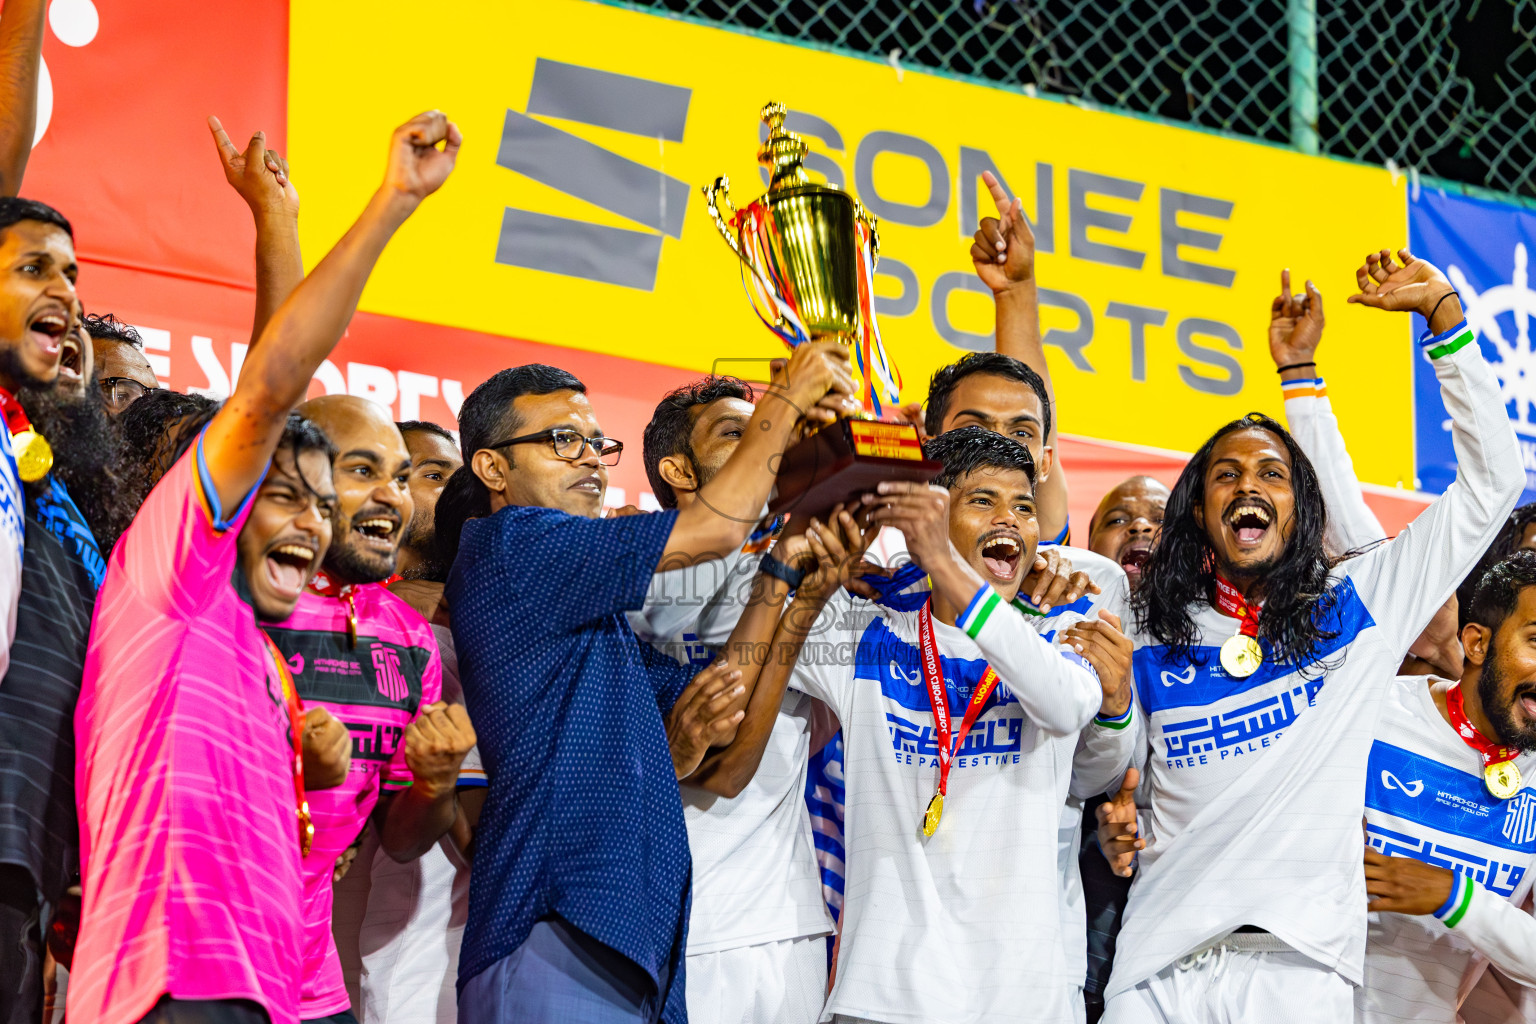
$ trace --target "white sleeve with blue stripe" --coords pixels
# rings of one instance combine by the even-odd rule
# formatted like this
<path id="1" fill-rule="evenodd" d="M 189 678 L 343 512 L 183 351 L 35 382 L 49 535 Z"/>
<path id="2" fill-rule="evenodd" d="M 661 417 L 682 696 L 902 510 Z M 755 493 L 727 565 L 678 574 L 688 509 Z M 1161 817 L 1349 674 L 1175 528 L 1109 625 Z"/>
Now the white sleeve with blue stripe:
<path id="1" fill-rule="evenodd" d="M 1328 514 L 1326 541 L 1336 554 L 1368 548 L 1384 540 L 1386 533 L 1365 500 L 1336 417 L 1333 412 L 1321 378 L 1308 381 L 1288 382 L 1285 386 L 1285 412 L 1290 430 L 1317 472 Z"/>
<path id="2" fill-rule="evenodd" d="M 1046 733 L 1065 736 L 1075 734 L 1091 721 L 1102 703 L 1101 687 L 1093 668 L 1076 653 L 1056 647 L 1040 636 L 1020 612 L 1010 606 L 988 585 L 981 586 L 956 623 L 972 638 L 1029 718 Z"/>
<path id="3" fill-rule="evenodd" d="M 1458 474 L 1448 489 L 1393 540 L 1343 565 L 1344 572 L 1352 579 L 1363 602 L 1394 647 L 1403 654 L 1485 551 L 1522 494 L 1526 478 L 1517 440 L 1500 395 L 1498 383 L 1483 358 L 1475 336 L 1464 321 L 1448 332 L 1421 338 L 1420 345 L 1433 364 L 1450 417 Z"/>

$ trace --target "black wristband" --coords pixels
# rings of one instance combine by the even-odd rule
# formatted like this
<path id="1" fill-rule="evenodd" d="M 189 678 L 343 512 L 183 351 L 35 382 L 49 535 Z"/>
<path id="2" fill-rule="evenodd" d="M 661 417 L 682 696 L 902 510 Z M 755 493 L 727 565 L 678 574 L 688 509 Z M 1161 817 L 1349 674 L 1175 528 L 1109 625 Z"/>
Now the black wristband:
<path id="1" fill-rule="evenodd" d="M 1427 327 L 1432 321 L 1440 306 L 1445 300 L 1454 295 L 1460 300 L 1459 292 L 1453 289 L 1446 293 L 1437 301 L 1430 314 L 1425 318 Z"/>
<path id="2" fill-rule="evenodd" d="M 1278 367 L 1276 373 L 1282 373 L 1289 370 L 1298 369 L 1308 366 L 1316 366 L 1315 360 L 1288 364 Z"/>
<path id="3" fill-rule="evenodd" d="M 803 581 L 806 575 L 805 571 L 793 568 L 774 558 L 771 551 L 764 555 L 759 564 L 759 572 L 776 578 L 786 583 L 791 590 L 797 589 Z"/>

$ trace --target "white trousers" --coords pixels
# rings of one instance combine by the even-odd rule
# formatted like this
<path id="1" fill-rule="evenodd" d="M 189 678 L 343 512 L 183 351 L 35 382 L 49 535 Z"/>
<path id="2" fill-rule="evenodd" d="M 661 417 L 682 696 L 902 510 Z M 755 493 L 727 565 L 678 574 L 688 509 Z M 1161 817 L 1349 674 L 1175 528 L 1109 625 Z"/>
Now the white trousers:
<path id="1" fill-rule="evenodd" d="M 827 985 L 827 936 L 815 936 L 692 955 L 686 957 L 686 998 L 690 1024 L 817 1024 L 825 1002 Z"/>
<path id="2" fill-rule="evenodd" d="M 1297 952 L 1259 952 L 1218 945 L 1176 963 L 1107 1002 L 1102 1024 L 1353 1024 L 1353 987 L 1344 977 Z"/>

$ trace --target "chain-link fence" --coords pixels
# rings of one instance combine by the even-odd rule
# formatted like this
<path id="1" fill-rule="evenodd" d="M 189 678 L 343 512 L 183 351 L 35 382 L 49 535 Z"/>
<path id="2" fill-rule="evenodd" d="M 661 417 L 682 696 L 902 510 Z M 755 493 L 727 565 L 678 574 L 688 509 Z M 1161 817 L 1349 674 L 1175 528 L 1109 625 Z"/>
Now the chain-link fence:
<path id="1" fill-rule="evenodd" d="M 917 66 L 1319 152 L 1403 169 L 1529 198 L 1536 193 L 1536 0 L 618 0 L 628 7 L 676 14 Z"/>

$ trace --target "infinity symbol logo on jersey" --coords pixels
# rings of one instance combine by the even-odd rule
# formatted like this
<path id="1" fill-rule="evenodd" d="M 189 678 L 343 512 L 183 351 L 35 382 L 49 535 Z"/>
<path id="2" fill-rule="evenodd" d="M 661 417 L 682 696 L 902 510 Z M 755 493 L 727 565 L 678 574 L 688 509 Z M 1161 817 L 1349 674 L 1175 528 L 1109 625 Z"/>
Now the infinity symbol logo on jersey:
<path id="1" fill-rule="evenodd" d="M 1502 835 L 1512 843 L 1523 845 L 1536 840 L 1536 795 L 1526 789 L 1507 802 L 1505 818 L 1502 827 Z"/>
<path id="2" fill-rule="evenodd" d="M 1402 783 L 1396 776 L 1386 769 L 1381 769 L 1381 780 L 1383 787 L 1389 790 L 1398 789 L 1405 793 L 1408 797 L 1416 798 L 1423 792 L 1424 786 L 1422 780 L 1415 780 L 1406 784 Z"/>
<path id="3" fill-rule="evenodd" d="M 1177 674 L 1169 670 L 1164 670 L 1160 677 L 1162 684 L 1166 687 L 1170 687 L 1176 684 L 1189 684 L 1194 681 L 1196 674 L 1196 666 L 1190 665 L 1185 674 Z"/>

